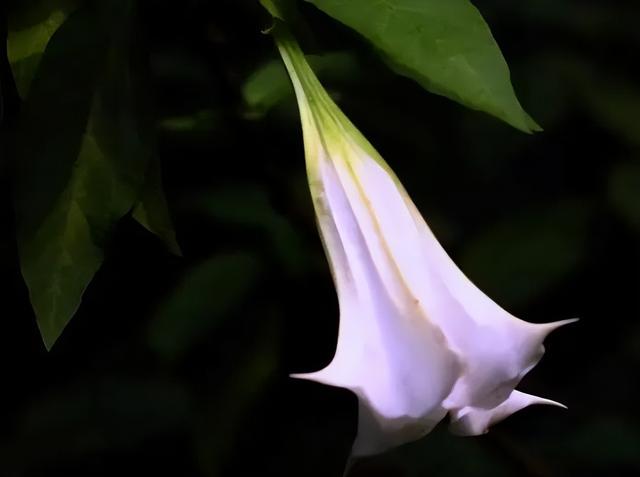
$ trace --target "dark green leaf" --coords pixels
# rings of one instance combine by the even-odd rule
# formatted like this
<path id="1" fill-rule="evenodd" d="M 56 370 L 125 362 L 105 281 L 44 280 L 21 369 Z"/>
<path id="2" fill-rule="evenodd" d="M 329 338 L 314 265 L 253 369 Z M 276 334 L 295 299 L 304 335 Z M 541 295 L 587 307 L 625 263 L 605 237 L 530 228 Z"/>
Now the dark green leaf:
<path id="1" fill-rule="evenodd" d="M 360 33 L 382 52 L 388 61 L 398 72 L 415 80 L 430 91 L 450 98 L 468 107 L 489 113 L 526 132 L 541 130 L 522 108 L 511 85 L 509 69 L 487 25 L 478 11 L 468 0 L 385 0 L 374 2 L 367 0 L 306 0 L 336 19 Z"/>
<path id="2" fill-rule="evenodd" d="M 22 97 L 26 97 L 32 80 L 40 63 L 44 51 L 51 37 L 67 18 L 71 12 L 77 8 L 77 0 L 57 0 L 47 1 L 41 0 L 13 17 L 7 40 L 7 50 L 15 81 L 19 92 Z M 141 198 L 134 211 L 133 217 L 151 232 L 160 237 L 172 253 L 180 254 L 164 196 L 158 164 L 157 171 L 150 170 Z"/>
<path id="3" fill-rule="evenodd" d="M 80 304 L 82 295 L 103 260 L 103 246 L 115 223 L 132 208 L 143 182 L 149 155 L 144 139 L 140 136 L 133 109 L 135 93 L 129 63 L 129 11 L 126 1 L 109 3 L 110 11 L 88 8 L 76 11 L 55 33 L 48 44 L 24 105 L 17 135 L 16 156 L 18 179 L 16 194 L 16 210 L 21 268 L 46 348 L 52 346 Z"/>
<path id="4" fill-rule="evenodd" d="M 151 347 L 166 358 L 174 359 L 186 350 L 199 338 L 219 324 L 235 306 L 245 300 L 256 279 L 259 265 L 252 256 L 245 254 L 236 254 L 232 255 L 217 255 L 203 262 L 189 272 L 170 296 L 164 301 L 149 328 L 149 340 Z"/>
<path id="5" fill-rule="evenodd" d="M 252 73 L 243 86 L 242 94 L 245 102 L 249 109 L 251 116 L 261 117 L 273 107 L 282 101 L 282 99 L 291 95 L 292 91 L 291 85 L 281 60 L 273 60 L 260 67 Z"/>
<path id="6" fill-rule="evenodd" d="M 153 158 L 149 164 L 145 182 L 140 198 L 133 211 L 133 218 L 135 219 L 148 230 L 162 240 L 170 251 L 179 256 L 181 255 L 181 250 L 177 240 L 163 189 L 160 163 L 157 158 Z"/>
<path id="7" fill-rule="evenodd" d="M 539 212 L 528 212 L 496 224 L 489 228 L 477 238 L 470 240 L 470 244 L 463 253 L 461 259 L 462 268 L 483 291 L 508 305 L 520 305 L 534 299 L 551 288 L 573 271 L 582 261 L 586 253 L 585 233 L 589 212 L 585 205 L 578 202 L 568 201 Z"/>
<path id="8" fill-rule="evenodd" d="M 223 120 L 217 112 L 213 110 L 202 110 L 190 115 L 169 117 L 162 120 L 159 125 L 162 130 L 174 133 L 198 133 L 207 134 L 211 133 L 220 127 Z"/>
<path id="9" fill-rule="evenodd" d="M 284 15 L 279 4 L 278 0 L 260 0 L 260 2 L 263 6 L 273 17 L 284 21 Z"/>
<path id="10" fill-rule="evenodd" d="M 290 19 L 294 11 L 294 4 L 292 0 L 260 0 L 260 2 L 263 6 L 273 17 L 283 21 Z"/>
<path id="11" fill-rule="evenodd" d="M 640 145 L 640 124 L 637 119 L 640 108 L 640 89 L 637 85 L 616 74 L 603 75 L 581 62 L 574 62 L 573 67 L 568 70 L 578 92 L 582 94 L 582 102 L 590 111 L 595 120 L 602 126 L 618 136 L 623 140 L 634 146 Z M 565 69 L 570 68 L 566 59 L 564 63 Z"/>
<path id="12" fill-rule="evenodd" d="M 77 0 L 41 0 L 34 3 L 27 3 L 25 10 L 17 10 L 9 19 L 9 26 L 7 38 L 7 52 L 16 85 L 21 96 L 26 97 L 32 80 L 44 51 L 51 37 L 76 7 Z"/>
<path id="13" fill-rule="evenodd" d="M 256 186 L 238 184 L 233 187 L 219 189 L 215 191 L 195 196 L 185 206 L 188 210 L 204 214 L 218 221 L 258 229 L 265 234 L 277 256 L 290 272 L 296 273 L 301 271 L 305 262 L 303 246 L 298 233 L 287 219 L 277 212 L 270 204 L 269 196 L 265 190 Z"/>

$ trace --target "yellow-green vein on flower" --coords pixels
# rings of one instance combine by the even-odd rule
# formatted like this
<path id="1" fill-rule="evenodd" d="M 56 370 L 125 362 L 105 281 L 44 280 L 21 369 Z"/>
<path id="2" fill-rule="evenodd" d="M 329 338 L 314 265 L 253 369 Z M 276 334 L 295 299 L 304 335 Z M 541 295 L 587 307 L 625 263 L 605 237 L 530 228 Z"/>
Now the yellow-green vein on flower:
<path id="1" fill-rule="evenodd" d="M 425 435 L 449 413 L 452 431 L 464 435 L 483 434 L 490 425 L 531 404 L 560 404 L 513 390 L 524 375 L 537 364 L 544 352 L 543 341 L 549 332 L 573 320 L 544 324 L 533 324 L 517 319 L 497 305 L 465 277 L 438 242 L 395 175 L 375 150 L 336 105 L 319 82 L 294 39 L 282 28 L 276 27 L 274 33 L 278 47 L 294 86 L 302 123 L 308 179 L 322 239 L 336 286 L 340 310 L 340 322 L 336 352 L 332 362 L 321 371 L 293 376 L 349 389 L 357 395 L 359 402 L 359 426 L 352 452 L 353 457 L 375 454 Z"/>

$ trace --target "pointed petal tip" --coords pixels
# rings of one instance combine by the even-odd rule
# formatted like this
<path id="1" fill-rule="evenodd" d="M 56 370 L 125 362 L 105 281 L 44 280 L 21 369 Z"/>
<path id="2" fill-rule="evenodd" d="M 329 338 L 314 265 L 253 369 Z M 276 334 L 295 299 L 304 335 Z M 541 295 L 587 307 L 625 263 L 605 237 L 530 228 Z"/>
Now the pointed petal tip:
<path id="1" fill-rule="evenodd" d="M 521 391 L 513 391 L 518 393 L 524 401 L 528 401 L 524 407 L 532 405 L 548 405 L 558 407 L 565 409 L 568 409 L 567 406 L 559 402 L 533 395 L 520 392 Z"/>
<path id="2" fill-rule="evenodd" d="M 576 317 L 560 321 L 563 325 L 565 324 L 569 324 L 580 321 L 582 319 L 578 317 Z"/>
<path id="3" fill-rule="evenodd" d="M 317 380 L 313 377 L 315 373 L 292 373 L 288 375 L 290 376 L 289 377 L 294 379 L 309 380 L 313 381 Z"/>
<path id="4" fill-rule="evenodd" d="M 548 335 L 552 332 L 560 328 L 565 326 L 579 321 L 579 318 L 573 318 L 567 319 L 548 323 L 536 324 L 535 326 L 541 331 L 542 335 L 546 337 Z"/>
<path id="5" fill-rule="evenodd" d="M 554 401 L 549 399 L 539 398 L 538 402 L 537 400 L 531 403 L 535 405 L 537 404 L 544 405 L 548 405 L 561 408 L 567 410 L 568 408 L 567 406 L 559 402 Z"/>
<path id="6" fill-rule="evenodd" d="M 449 427 L 450 430 L 453 434 L 461 436 L 477 436 L 488 433 L 492 426 L 519 411 L 533 405 L 549 405 L 568 409 L 564 404 L 548 399 L 516 390 L 514 390 L 507 400 L 498 406 L 492 409 L 483 409 L 473 408 L 461 415 L 451 414 L 452 418 Z"/>
<path id="7" fill-rule="evenodd" d="M 549 323 L 547 323 L 548 326 L 553 329 L 557 329 L 566 325 L 574 323 L 579 321 L 581 319 L 577 318 L 571 318 L 569 319 L 561 320 Z"/>
<path id="8" fill-rule="evenodd" d="M 327 373 L 326 368 L 319 371 L 307 373 L 295 373 L 289 374 L 290 378 L 298 379 L 316 382 L 322 384 L 333 385 L 335 386 L 334 382 Z"/>

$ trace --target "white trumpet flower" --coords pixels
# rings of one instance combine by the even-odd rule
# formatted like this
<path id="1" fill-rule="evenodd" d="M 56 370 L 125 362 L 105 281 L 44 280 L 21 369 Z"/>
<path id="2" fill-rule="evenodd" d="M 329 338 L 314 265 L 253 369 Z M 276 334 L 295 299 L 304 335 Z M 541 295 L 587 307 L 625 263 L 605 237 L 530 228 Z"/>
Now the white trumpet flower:
<path id="1" fill-rule="evenodd" d="M 340 311 L 340 321 L 336 353 L 330 364 L 320 371 L 295 376 L 349 389 L 359 398 L 359 426 L 352 452 L 353 457 L 371 455 L 419 438 L 427 433 L 449 413 L 453 431 L 468 435 L 483 434 L 489 425 L 530 404 L 558 404 L 513 390 L 523 376 L 537 364 L 544 352 L 543 341 L 549 332 L 573 320 L 541 325 L 528 323 L 513 317 L 480 291 L 459 269 L 438 242 L 395 175 L 375 150 L 329 97 L 310 68 L 297 44 L 288 34 L 276 31 L 276 41 L 294 86 L 302 122 L 308 178 L 320 232 L 336 286 Z"/>

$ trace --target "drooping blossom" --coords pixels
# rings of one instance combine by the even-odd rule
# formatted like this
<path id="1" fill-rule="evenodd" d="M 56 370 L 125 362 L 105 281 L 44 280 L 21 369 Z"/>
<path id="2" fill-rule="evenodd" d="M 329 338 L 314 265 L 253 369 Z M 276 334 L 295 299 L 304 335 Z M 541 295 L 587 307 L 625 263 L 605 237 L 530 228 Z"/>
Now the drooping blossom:
<path id="1" fill-rule="evenodd" d="M 354 457 L 375 454 L 425 435 L 449 413 L 453 432 L 465 435 L 485 433 L 490 425 L 531 404 L 560 404 L 514 390 L 523 376 L 536 365 L 544 353 L 543 340 L 553 330 L 573 320 L 544 324 L 533 324 L 515 318 L 479 290 L 460 270 L 439 243 L 393 172 L 371 145 L 342 112 L 320 84 L 295 41 L 284 31 L 275 35 L 277 43 L 295 90 L 302 124 L 308 179 L 319 228 L 337 291 L 340 313 L 338 340 L 334 358 L 326 368 L 316 372 L 293 376 L 349 389 L 357 395 L 359 403 L 359 426 L 352 452 Z"/>

